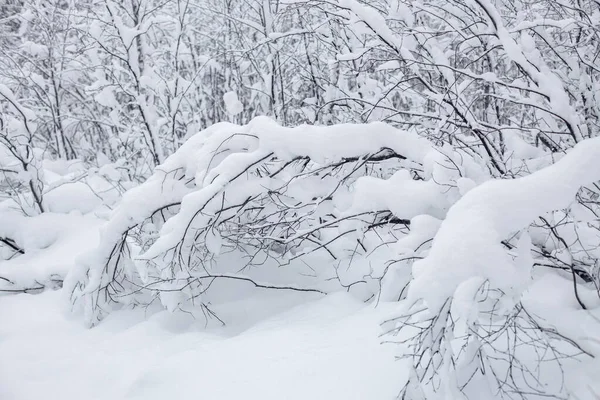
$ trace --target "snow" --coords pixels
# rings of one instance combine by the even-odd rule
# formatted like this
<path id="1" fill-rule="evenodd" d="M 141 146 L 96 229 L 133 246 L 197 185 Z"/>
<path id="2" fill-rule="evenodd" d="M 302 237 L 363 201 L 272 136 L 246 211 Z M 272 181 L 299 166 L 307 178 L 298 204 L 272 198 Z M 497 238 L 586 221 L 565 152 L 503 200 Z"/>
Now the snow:
<path id="1" fill-rule="evenodd" d="M 426 259 L 415 262 L 413 270 L 414 279 L 408 294 L 412 301 L 422 298 L 433 312 L 439 310 L 462 282 L 478 275 L 491 281 L 492 287 L 501 289 L 510 296 L 520 294 L 530 277 L 531 272 L 526 266 L 515 263 L 505 251 L 500 242 L 512 232 L 517 231 L 529 225 L 538 215 L 567 206 L 572 202 L 581 186 L 600 179 L 600 138 L 594 138 L 578 144 L 563 158 L 551 166 L 519 179 L 489 181 L 471 190 L 450 209 L 433 242 L 431 251 Z"/>
<path id="2" fill-rule="evenodd" d="M 237 115 L 243 111 L 243 104 L 239 100 L 237 94 L 233 91 L 229 91 L 224 94 L 223 97 L 227 111 L 231 115 Z"/>
<path id="3" fill-rule="evenodd" d="M 379 321 L 391 309 L 389 304 L 374 309 L 341 294 L 298 305 L 303 299 L 296 295 L 277 295 L 278 302 L 269 296 L 246 302 L 246 308 L 240 311 L 239 304 L 233 303 L 218 310 L 219 315 L 227 320 L 228 314 L 237 313 L 235 326 L 205 328 L 203 323 L 195 322 L 184 314 L 135 310 L 113 314 L 99 326 L 91 330 L 85 329 L 77 317 L 66 315 L 63 310 L 63 292 L 46 292 L 39 295 L 19 295 L 0 298 L 0 355 L 0 397 L 4 400 L 27 400 L 39 398 L 59 398 L 63 400 L 78 400 L 82 398 L 93 400 L 189 398 L 197 394 L 203 398 L 219 400 L 243 398 L 260 400 L 299 399 L 350 400 L 395 398 L 403 384 L 404 367 L 378 338 L 380 332 Z"/>
<path id="4" fill-rule="evenodd" d="M 102 198 L 94 192 L 90 186 L 82 182 L 69 182 L 60 185 L 45 193 L 44 200 L 47 210 L 51 212 L 60 213 L 67 213 L 76 210 L 84 214 L 89 213 L 93 211 L 102 205 Z"/>
<path id="5" fill-rule="evenodd" d="M 10 104 L 21 116 L 27 120 L 26 123 L 34 119 L 35 119 L 35 113 L 31 110 L 27 108 L 22 106 L 15 96 L 13 92 L 7 86 L 0 83 L 0 95 L 7 100 Z"/>
<path id="6" fill-rule="evenodd" d="M 378 66 L 377 69 L 379 71 L 391 70 L 395 70 L 400 68 L 400 63 L 396 60 L 389 60 L 391 61 L 387 61 Z"/>
<path id="7" fill-rule="evenodd" d="M 408 219 L 425 214 L 441 219 L 460 193 L 456 180 L 463 176 L 462 189 L 486 177 L 484 172 L 470 173 L 472 167 L 467 159 L 450 148 L 439 148 L 417 134 L 400 130 L 383 123 L 285 127 L 266 117 L 257 117 L 244 126 L 227 123 L 216 124 L 190 137 L 184 145 L 164 162 L 146 182 L 126 193 L 102 229 L 100 245 L 80 258 L 76 267 L 65 282 L 65 287 L 72 290 L 74 303 L 86 310 L 86 320 L 93 326 L 119 304 L 148 301 L 136 286 L 151 287 L 167 310 L 179 308 L 186 298 L 198 301 L 198 293 L 183 296 L 174 292 L 173 288 L 189 287 L 189 279 L 208 279 L 205 267 L 191 260 L 191 255 L 201 257 L 201 263 L 210 263 L 213 273 L 231 275 L 242 268 L 247 258 L 236 250 L 230 235 L 224 240 L 212 231 L 222 229 L 219 221 L 230 219 L 225 214 L 237 209 L 247 200 L 258 207 L 267 207 L 274 215 L 260 224 L 275 226 L 280 211 L 266 192 L 284 187 L 287 201 L 318 209 L 318 215 L 307 214 L 293 232 L 279 233 L 277 228 L 261 237 L 253 233 L 245 235 L 242 240 L 259 240 L 269 243 L 264 249 L 293 246 L 293 254 L 279 261 L 285 263 L 323 248 L 327 259 L 315 258 L 314 263 L 328 263 L 316 274 L 308 270 L 301 260 L 295 275 L 288 269 L 274 269 L 271 275 L 250 276 L 264 282 L 276 282 L 280 285 L 298 287 L 298 275 L 313 276 L 313 281 L 300 280 L 309 285 L 332 281 L 332 275 L 345 282 L 363 281 L 362 299 L 372 297 L 389 258 L 361 259 L 362 267 L 347 268 L 344 278 L 339 276 L 338 267 L 329 263 L 330 250 L 352 263 L 351 251 L 361 239 L 372 249 L 380 248 L 381 237 L 363 232 L 364 223 L 357 220 L 358 216 L 389 210 L 397 218 Z M 114 250 L 122 247 L 122 240 L 157 212 L 170 207 L 164 222 L 142 238 L 130 241 L 148 243 L 141 248 L 128 249 L 128 254 L 116 258 Z M 399 170 L 370 175 L 361 168 L 361 161 L 378 155 Z M 333 176 L 321 175 L 319 169 L 340 161 L 349 163 Z M 304 173 L 294 178 L 293 162 L 302 158 L 311 160 Z M 298 245 L 313 230 L 321 230 L 313 248 Z M 139 281 L 114 286 L 111 281 L 125 276 Z M 97 293 L 118 288 L 119 295 L 104 296 Z M 424 170 L 422 179 L 415 179 L 413 167 Z M 257 259 L 272 260 L 271 252 L 262 252 Z M 267 176 L 253 172 L 262 168 L 270 170 Z M 238 257 L 221 256 L 233 250 Z M 345 237 L 341 243 L 335 243 L 337 237 Z M 263 266 L 251 272 L 269 269 Z M 364 276 L 373 276 L 368 284 Z M 222 206 L 231 211 L 220 212 Z M 283 172 L 274 174 L 280 166 Z M 244 220 L 249 227 L 255 224 Z"/>
<path id="8" fill-rule="evenodd" d="M 23 48 L 30 54 L 37 57 L 44 58 L 48 57 L 49 51 L 47 47 L 43 45 L 29 41 L 27 41 L 22 44 Z"/>
<path id="9" fill-rule="evenodd" d="M 358 180 L 355 187 L 355 192 L 351 211 L 358 212 L 387 209 L 393 212 L 396 217 L 403 219 L 409 219 L 421 215 L 432 215 L 442 219 L 450 205 L 441 194 L 438 185 L 433 181 L 414 181 L 407 170 L 402 170 L 395 173 L 390 179 L 386 180 L 370 177 L 364 177 Z"/>
<path id="10" fill-rule="evenodd" d="M 597 338 L 600 330 L 600 315 L 599 310 L 600 302 L 596 291 L 581 285 L 578 289 L 579 295 L 590 309 L 583 311 L 573 295 L 573 287 L 570 277 L 562 277 L 554 273 L 542 270 L 536 273 L 535 280 L 523 295 L 523 303 L 531 313 L 537 315 L 543 326 L 555 329 L 563 335 L 576 342 L 585 351 L 595 355 L 596 359 L 587 356 L 579 358 L 579 362 L 573 362 L 570 368 L 565 369 L 565 381 L 574 399 L 583 400 L 596 400 L 600 392 L 597 355 L 600 354 L 600 343 Z"/>
<path id="11" fill-rule="evenodd" d="M 187 175 L 195 172 L 197 184 L 203 189 L 190 194 L 183 199 L 180 213 L 168 221 L 162 229 L 161 237 L 145 255 L 152 257 L 178 243 L 183 235 L 186 225 L 183 221 L 193 218 L 197 210 L 228 184 L 231 179 L 244 171 L 247 167 L 264 159 L 273 153 L 285 160 L 290 160 L 298 156 L 308 156 L 317 162 L 324 162 L 370 153 L 375 153 L 387 147 L 402 155 L 415 160 L 423 160 L 432 147 L 427 140 L 382 123 L 363 125 L 342 124 L 337 126 L 325 127 L 303 125 L 295 128 L 281 127 L 269 118 L 259 117 L 254 119 L 247 125 L 242 127 L 230 124 L 218 124 L 198 134 L 193 138 L 162 167 L 166 170 L 173 169 L 175 165 L 189 165 Z M 247 153 L 238 152 L 230 155 L 213 167 L 214 153 L 226 141 L 230 147 L 247 148 L 255 150 Z M 397 179 L 405 180 L 405 176 L 400 174 Z M 384 196 L 389 196 L 389 192 L 384 192 Z"/>
<path id="12" fill-rule="evenodd" d="M 98 2 L 21 0 L 0 19 L 0 395 L 0 399 L 160 399 L 200 397 L 210 399 L 475 399 L 555 397 L 582 400 L 600 399 L 600 342 L 600 69 L 597 49 L 600 15 L 593 1 L 503 2 L 495 0 L 385 0 L 180 2 L 107 0 Z"/>
<path id="13" fill-rule="evenodd" d="M 566 90 L 560 78 L 538 57 L 531 56 L 533 43 L 518 44 L 504 25 L 501 17 L 495 6 L 488 0 L 467 1 L 475 8 L 480 7 L 485 11 L 499 41 L 504 48 L 508 57 L 526 71 L 528 75 L 532 77 L 536 85 L 549 99 L 550 109 L 568 123 L 570 131 L 574 138 L 578 142 L 582 140 L 582 134 L 580 130 L 580 125 L 579 114 L 573 109 Z"/>
<path id="14" fill-rule="evenodd" d="M 10 291 L 34 288 L 38 288 L 42 285 L 54 286 L 53 281 L 61 281 L 74 266 L 79 255 L 96 247 L 98 243 L 99 229 L 104 221 L 92 215 L 82 215 L 77 213 L 65 214 L 60 214 L 48 212 L 34 217 L 25 217 L 15 214 L 0 211 L 0 237 L 8 237 L 13 239 L 26 253 L 10 260 L 0 261 L 0 291 Z M 5 298 L 0 298 L 0 303 L 4 302 Z"/>

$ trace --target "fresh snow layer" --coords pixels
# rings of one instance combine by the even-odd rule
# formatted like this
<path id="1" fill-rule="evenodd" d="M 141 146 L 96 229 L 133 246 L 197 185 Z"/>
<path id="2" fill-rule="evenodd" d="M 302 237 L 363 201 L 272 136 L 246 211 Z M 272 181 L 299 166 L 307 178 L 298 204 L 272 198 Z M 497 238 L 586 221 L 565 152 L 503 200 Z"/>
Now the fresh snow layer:
<path id="1" fill-rule="evenodd" d="M 0 400 L 58 399 L 62 400 L 99 399 L 180 399 L 199 398 L 215 400 L 224 399 L 328 399 L 392 399 L 398 394 L 403 382 L 403 364 L 394 360 L 394 350 L 380 343 L 380 322 L 391 306 L 383 303 L 375 309 L 354 300 L 344 293 L 306 302 L 305 295 L 277 293 L 276 299 L 268 291 L 248 301 L 221 306 L 215 310 L 221 318 L 235 320 L 234 325 L 223 328 L 205 327 L 204 321 L 192 321 L 184 314 L 135 310 L 114 313 L 93 330 L 84 328 L 79 317 L 65 314 L 63 292 L 47 292 L 37 295 L 0 296 Z"/>

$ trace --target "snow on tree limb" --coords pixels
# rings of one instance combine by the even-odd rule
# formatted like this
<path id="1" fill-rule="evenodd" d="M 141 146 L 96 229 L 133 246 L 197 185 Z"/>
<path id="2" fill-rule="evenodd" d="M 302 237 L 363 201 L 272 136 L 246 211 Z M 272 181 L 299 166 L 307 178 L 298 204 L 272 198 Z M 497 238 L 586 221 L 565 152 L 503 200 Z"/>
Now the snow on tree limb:
<path id="1" fill-rule="evenodd" d="M 160 296 L 167 308 L 175 307 L 182 299 L 166 299 L 175 286 L 191 288 L 190 280 L 215 268 L 219 271 L 223 248 L 249 256 L 248 265 L 265 262 L 292 263 L 305 262 L 314 256 L 333 258 L 339 263 L 348 257 L 347 250 L 359 248 L 364 259 L 366 252 L 375 250 L 368 238 L 374 230 L 427 213 L 442 219 L 450 204 L 448 195 L 458 196 L 458 188 L 449 190 L 441 182 L 452 184 L 461 174 L 458 155 L 446 154 L 421 137 L 381 124 L 358 125 L 281 127 L 268 118 L 257 118 L 244 127 L 222 122 L 197 134 L 165 162 L 147 182 L 129 192 L 104 228 L 100 248 L 81 260 L 81 267 L 70 277 L 75 303 L 87 303 L 88 321 L 94 323 L 111 303 L 126 301 L 140 301 L 140 293 Z M 160 211 L 163 216 L 159 233 L 131 255 L 130 235 Z M 203 289 L 199 285 L 188 296 L 197 296 Z M 356 279 L 364 281 L 364 277 L 353 272 Z M 215 242 L 215 231 L 220 239 Z M 212 259 L 216 264 L 209 268 Z"/>

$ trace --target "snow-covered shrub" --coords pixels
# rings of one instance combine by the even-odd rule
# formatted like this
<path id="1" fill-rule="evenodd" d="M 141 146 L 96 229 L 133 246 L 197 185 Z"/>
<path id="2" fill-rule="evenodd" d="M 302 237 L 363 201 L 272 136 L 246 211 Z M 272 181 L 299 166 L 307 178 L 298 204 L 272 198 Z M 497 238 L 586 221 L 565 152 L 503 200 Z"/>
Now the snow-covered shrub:
<path id="1" fill-rule="evenodd" d="M 70 283 L 74 302 L 85 307 L 87 321 L 95 325 L 112 307 L 124 304 L 147 305 L 159 299 L 166 309 L 203 312 L 210 301 L 210 285 L 217 280 L 245 281 L 262 288 L 316 291 L 325 293 L 335 290 L 347 290 L 366 300 L 380 295 L 380 285 L 388 286 L 383 295 L 398 298 L 404 285 L 395 278 L 407 280 L 410 274 L 407 266 L 427 244 L 450 206 L 473 181 L 469 176 L 479 181 L 487 179 L 472 159 L 448 148 L 437 148 L 427 140 L 381 123 L 358 125 L 281 127 L 268 118 L 257 118 L 247 125 L 217 124 L 193 136 L 143 184 L 127 193 L 104 228 L 100 248 L 83 258 Z M 395 243 L 412 229 L 420 233 L 422 240 L 403 243 L 400 251 Z M 394 270 L 392 284 L 382 280 L 390 268 Z"/>
<path id="2" fill-rule="evenodd" d="M 98 167 L 90 167 L 79 160 L 49 160 L 40 158 L 36 163 L 39 167 L 36 181 L 40 189 L 41 211 L 33 207 L 35 203 L 27 185 L 18 186 L 10 177 L 16 174 L 16 164 L 5 163 L 8 167 L 3 172 L 5 183 L 10 190 L 3 191 L 4 195 L 0 202 L 0 293 L 7 292 L 12 293 L 36 291 L 45 288 L 53 288 L 60 287 L 65 276 L 74 264 L 74 260 L 81 252 L 96 245 L 99 226 L 109 211 L 120 198 L 122 193 L 131 185 L 124 171 L 119 171 L 119 164 L 108 163 Z"/>
<path id="3" fill-rule="evenodd" d="M 597 202 L 581 203 L 581 196 L 588 196 L 593 183 L 600 179 L 600 138 L 583 141 L 555 164 L 518 179 L 489 181 L 470 191 L 451 208 L 439 229 L 425 258 L 414 263 L 413 276 L 406 299 L 402 303 L 402 314 L 388 323 L 390 332 L 400 335 L 404 356 L 412 360 L 413 372 L 405 388 L 407 398 L 528 398 L 532 396 L 564 396 L 574 389 L 565 385 L 563 376 L 570 359 L 591 357 L 591 347 L 580 327 L 568 326 L 573 321 L 556 319 L 566 307 L 570 311 L 597 307 L 600 303 L 597 292 L 597 261 L 600 257 Z M 548 307 L 547 300 L 559 295 L 561 306 Z M 562 279 L 548 281 L 548 276 L 557 276 L 546 267 L 552 267 Z"/>

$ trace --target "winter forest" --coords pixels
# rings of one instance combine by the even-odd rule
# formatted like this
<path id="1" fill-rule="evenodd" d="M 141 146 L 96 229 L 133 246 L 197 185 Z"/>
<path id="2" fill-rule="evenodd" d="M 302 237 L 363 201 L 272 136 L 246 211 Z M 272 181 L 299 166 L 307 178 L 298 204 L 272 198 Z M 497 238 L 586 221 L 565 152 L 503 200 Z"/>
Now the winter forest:
<path id="1" fill-rule="evenodd" d="M 560 399 L 600 399 L 600 135 L 600 0 L 0 0 L 0 400 L 229 399 L 417 400 Z"/>

